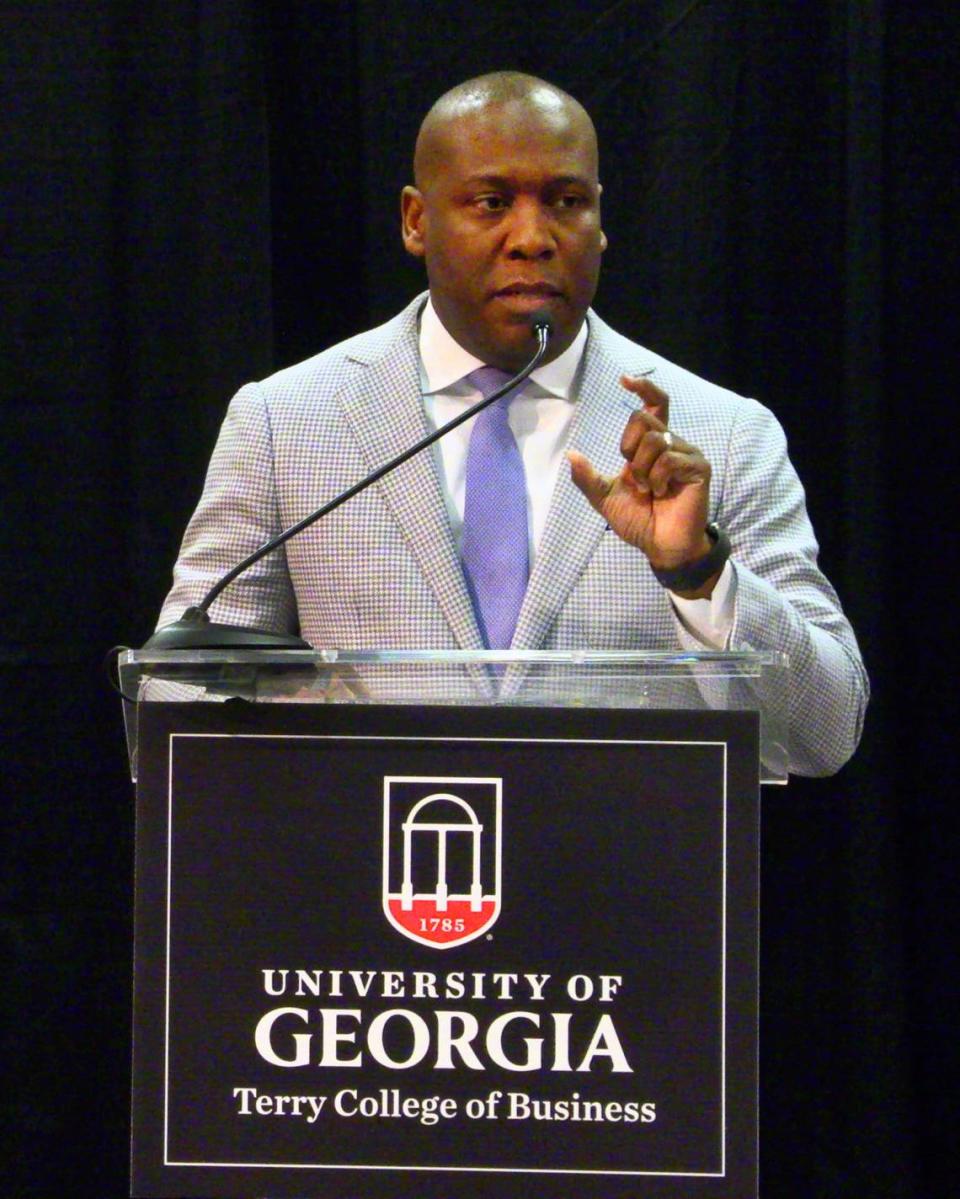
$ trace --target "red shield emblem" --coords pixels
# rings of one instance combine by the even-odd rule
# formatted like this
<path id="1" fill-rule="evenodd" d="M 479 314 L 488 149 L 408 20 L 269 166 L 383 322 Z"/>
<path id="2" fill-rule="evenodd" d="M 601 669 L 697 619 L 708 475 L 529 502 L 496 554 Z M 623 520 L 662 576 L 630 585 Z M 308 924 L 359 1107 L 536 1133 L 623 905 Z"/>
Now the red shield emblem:
<path id="1" fill-rule="evenodd" d="M 388 920 L 402 934 L 419 943 L 443 950 L 470 941 L 485 932 L 497 919 L 500 909 L 502 779 L 496 778 L 462 778 L 387 776 L 384 780 L 383 837 L 383 909 Z"/>

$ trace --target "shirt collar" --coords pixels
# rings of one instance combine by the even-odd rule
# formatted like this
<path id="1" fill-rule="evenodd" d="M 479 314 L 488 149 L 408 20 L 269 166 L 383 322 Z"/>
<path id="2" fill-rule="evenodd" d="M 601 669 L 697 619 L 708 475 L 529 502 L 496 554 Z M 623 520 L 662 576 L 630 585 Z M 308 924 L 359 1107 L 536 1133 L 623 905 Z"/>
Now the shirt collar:
<path id="1" fill-rule="evenodd" d="M 419 344 L 421 367 L 421 385 L 424 394 L 446 391 L 471 372 L 484 364 L 457 343 L 441 322 L 429 298 L 420 316 Z M 571 399 L 573 395 L 573 383 L 587 339 L 587 328 L 585 320 L 573 342 L 559 357 L 534 371 L 530 379 L 546 392 L 563 399 Z"/>

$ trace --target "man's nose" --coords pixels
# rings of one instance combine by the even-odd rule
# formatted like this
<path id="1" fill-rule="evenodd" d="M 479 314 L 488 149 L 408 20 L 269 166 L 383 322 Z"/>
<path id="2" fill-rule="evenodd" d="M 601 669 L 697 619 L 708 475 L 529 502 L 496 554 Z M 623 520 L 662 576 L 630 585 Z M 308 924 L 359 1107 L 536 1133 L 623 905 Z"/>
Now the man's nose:
<path id="1" fill-rule="evenodd" d="M 552 257 L 556 249 L 550 212 L 538 201 L 518 201 L 513 204 L 506 246 L 509 256 L 519 258 L 547 258 Z"/>

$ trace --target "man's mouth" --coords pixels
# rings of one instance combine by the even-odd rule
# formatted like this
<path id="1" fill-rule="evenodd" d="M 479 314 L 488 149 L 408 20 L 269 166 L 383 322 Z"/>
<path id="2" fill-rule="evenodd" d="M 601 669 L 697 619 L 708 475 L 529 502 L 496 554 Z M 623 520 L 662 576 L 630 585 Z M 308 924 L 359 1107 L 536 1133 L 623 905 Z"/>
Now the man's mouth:
<path id="1" fill-rule="evenodd" d="M 558 288 L 545 282 L 524 282 L 518 281 L 509 284 L 497 290 L 494 295 L 499 297 L 504 296 L 513 296 L 530 297 L 544 299 L 558 298 L 563 295 Z"/>

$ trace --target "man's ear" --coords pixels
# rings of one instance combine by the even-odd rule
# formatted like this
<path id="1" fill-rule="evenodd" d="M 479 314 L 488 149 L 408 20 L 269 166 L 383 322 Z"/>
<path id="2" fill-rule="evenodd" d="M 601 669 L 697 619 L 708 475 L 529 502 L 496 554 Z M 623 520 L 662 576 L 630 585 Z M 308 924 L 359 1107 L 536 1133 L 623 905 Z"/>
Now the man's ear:
<path id="1" fill-rule="evenodd" d="M 401 195 L 402 238 L 407 252 L 416 257 L 423 257 L 425 252 L 423 234 L 424 204 L 422 193 L 415 187 L 408 185 L 403 188 Z"/>

